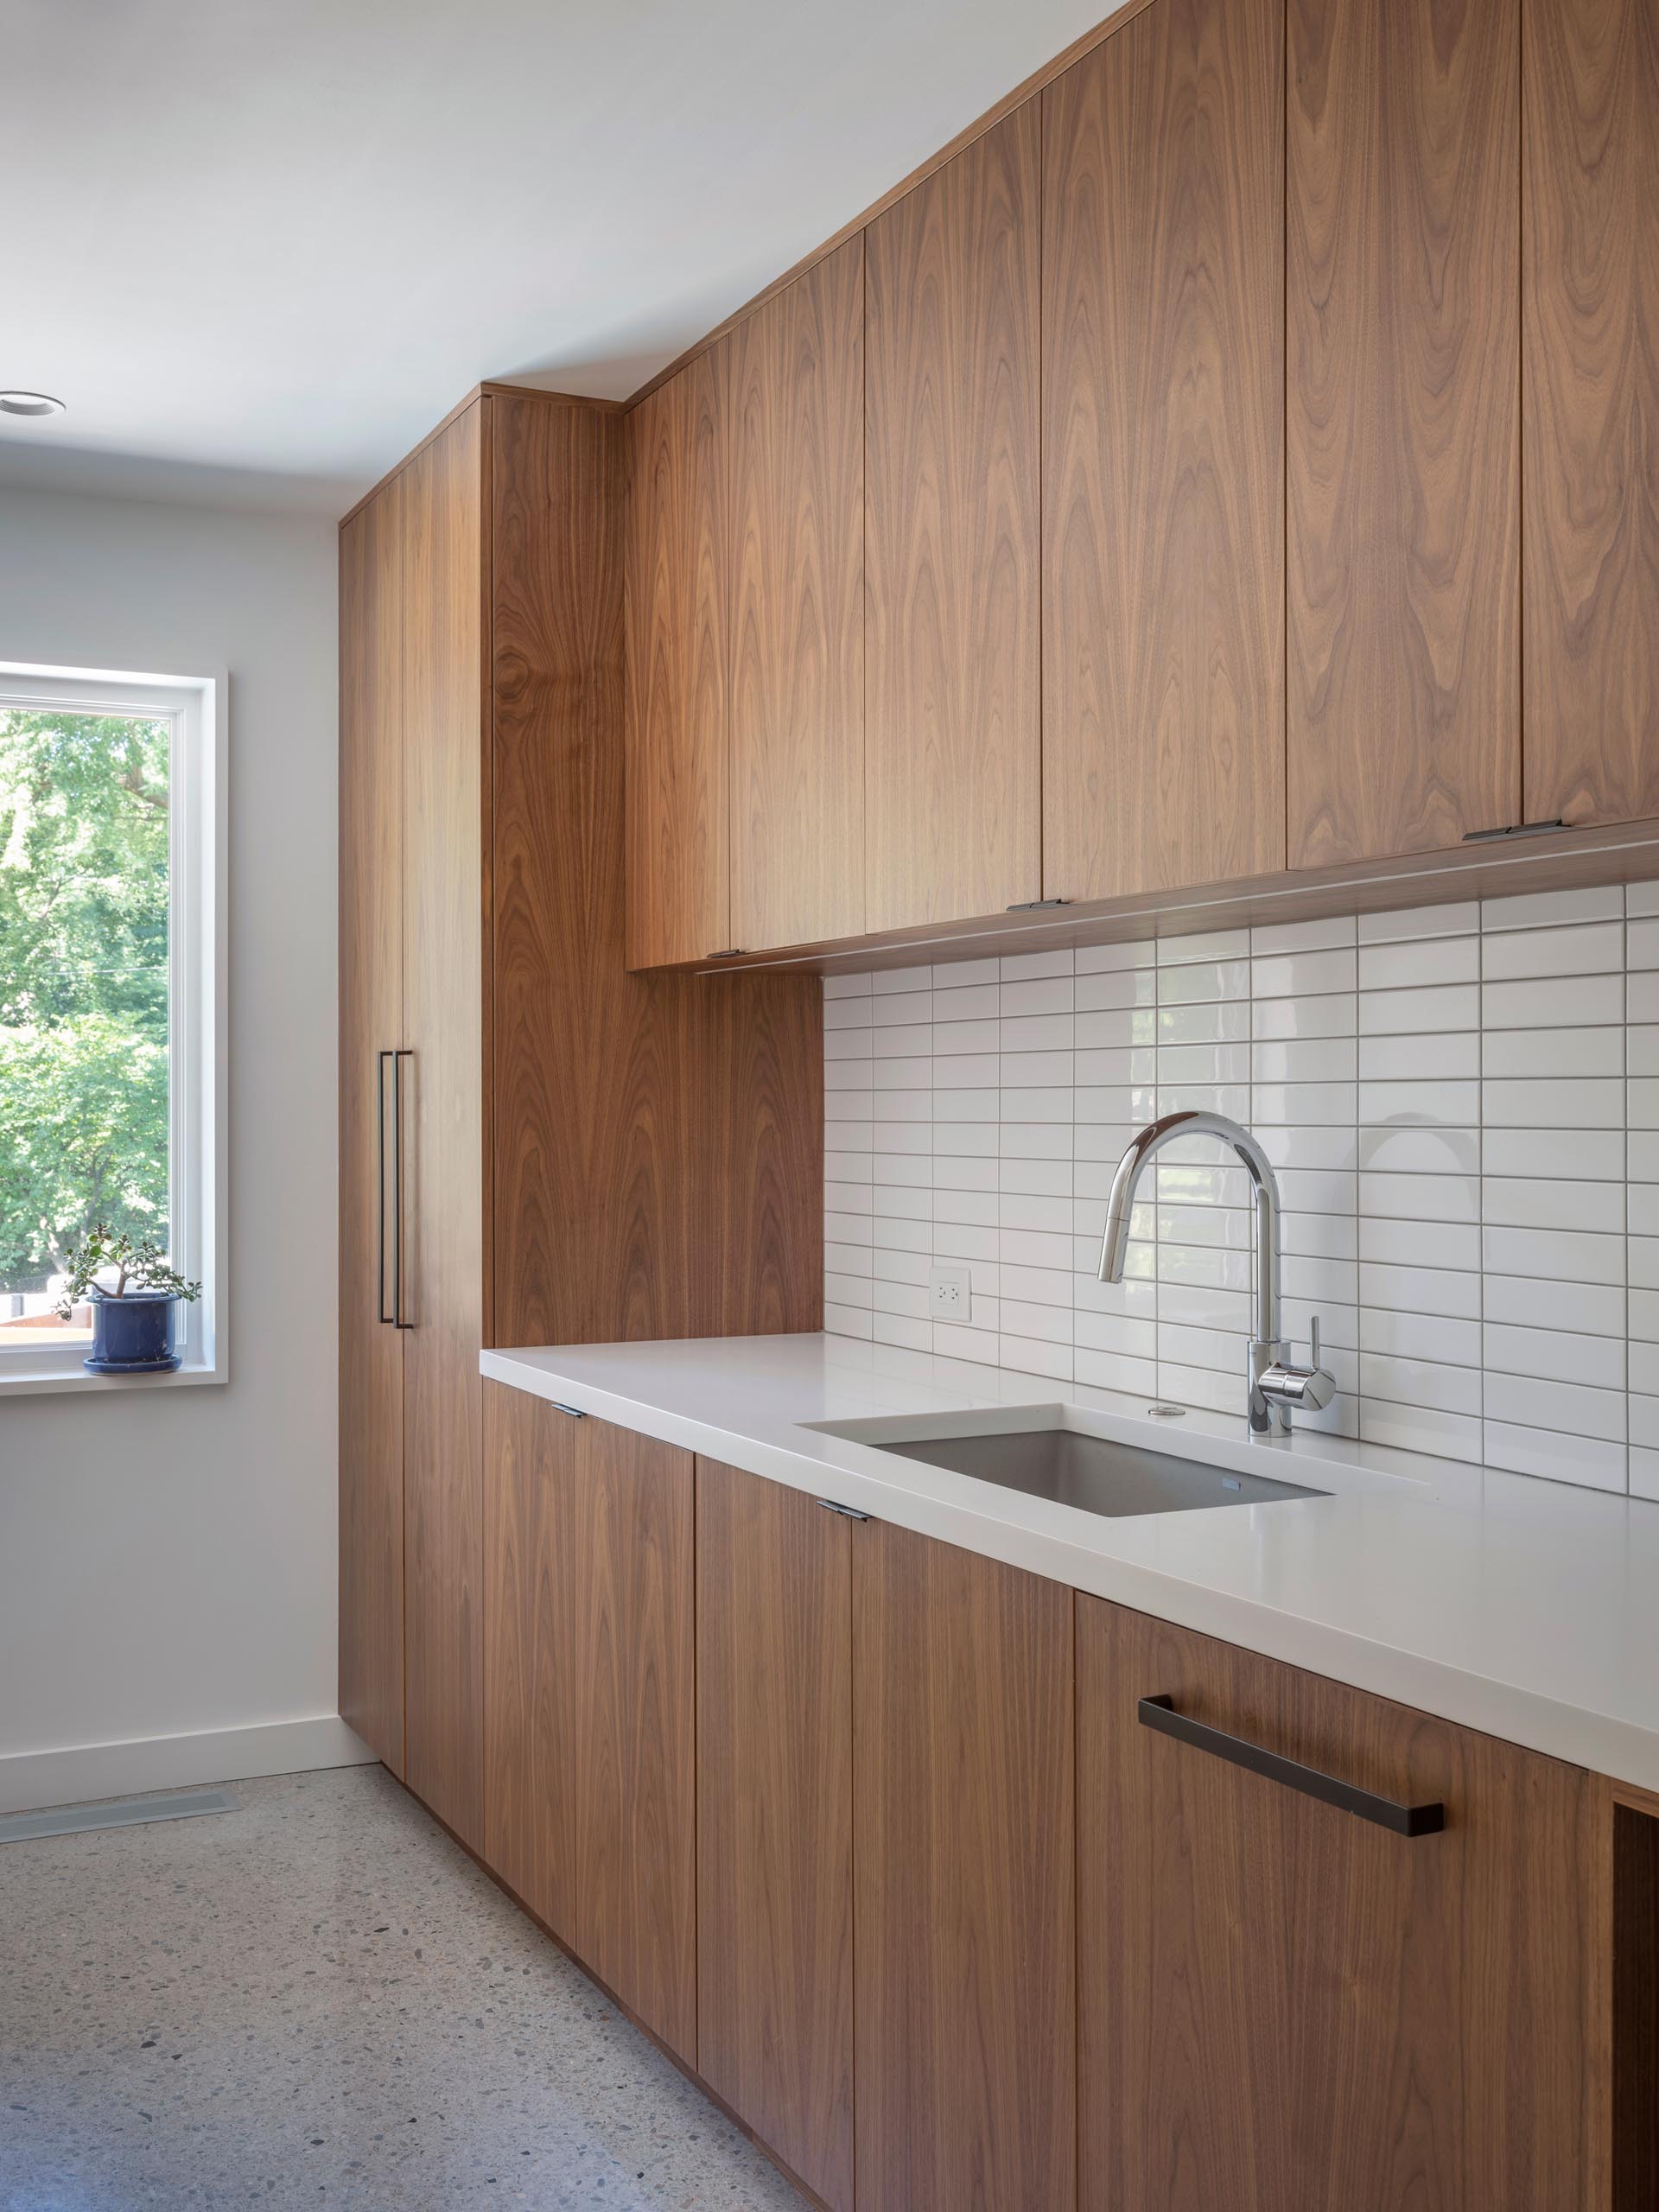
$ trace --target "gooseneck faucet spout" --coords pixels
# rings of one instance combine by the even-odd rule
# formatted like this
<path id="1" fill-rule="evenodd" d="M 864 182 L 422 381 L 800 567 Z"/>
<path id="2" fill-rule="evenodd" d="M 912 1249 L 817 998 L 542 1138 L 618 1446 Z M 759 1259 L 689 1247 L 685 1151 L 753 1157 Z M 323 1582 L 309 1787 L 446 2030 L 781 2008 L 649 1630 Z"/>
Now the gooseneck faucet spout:
<path id="1" fill-rule="evenodd" d="M 1192 1135 L 1214 1137 L 1231 1147 L 1252 1179 L 1255 1217 L 1255 1295 L 1252 1338 L 1249 1352 L 1248 1416 L 1253 1432 L 1289 1431 L 1294 1405 L 1323 1408 L 1335 1394 L 1334 1380 L 1319 1366 L 1318 1321 L 1313 1323 L 1313 1364 L 1309 1370 L 1293 1367 L 1281 1332 L 1280 1280 L 1280 1193 L 1272 1166 L 1257 1140 L 1240 1124 L 1213 1112 L 1189 1109 L 1163 1116 L 1139 1131 L 1122 1156 L 1111 1185 L 1099 1270 L 1102 1281 L 1121 1282 L 1124 1274 L 1135 1195 L 1142 1170 L 1170 1141 Z"/>

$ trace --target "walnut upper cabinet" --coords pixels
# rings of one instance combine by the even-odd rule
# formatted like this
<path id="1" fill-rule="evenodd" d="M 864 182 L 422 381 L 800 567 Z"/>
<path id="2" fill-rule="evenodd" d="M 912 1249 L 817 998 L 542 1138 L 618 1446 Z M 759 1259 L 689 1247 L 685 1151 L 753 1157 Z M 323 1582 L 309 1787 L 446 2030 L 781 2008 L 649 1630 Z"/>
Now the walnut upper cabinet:
<path id="1" fill-rule="evenodd" d="M 1659 816 L 1659 18 L 1639 0 L 1150 0 L 713 342 L 631 412 L 629 961 L 636 968 L 942 928 L 1033 903 L 1135 899 L 1457 849 L 1480 833 Z"/>
<path id="2" fill-rule="evenodd" d="M 874 220 L 866 230 L 866 391 L 867 744 L 866 928 L 876 931 L 990 913 L 1040 897 L 1039 436 L 1040 110 L 1028 101 Z"/>
<path id="3" fill-rule="evenodd" d="M 732 945 L 728 777 L 725 485 L 726 452 L 719 349 L 711 349 L 641 404 L 628 418 L 631 487 L 626 589 L 628 681 L 626 808 L 627 962 L 634 969 L 697 960 Z"/>
<path id="4" fill-rule="evenodd" d="M 1524 512 L 1525 806 L 1527 819 L 1581 823 L 1659 815 L 1659 17 L 1649 0 L 1523 0 L 1522 229 Z"/>
<path id="5" fill-rule="evenodd" d="M 1044 93 L 1043 257 L 1044 451 L 1043 874 L 1046 896 L 1087 900 L 1267 873 L 1284 867 L 1283 260 L 1283 0 L 1159 0 L 1056 80 Z"/>
<path id="6" fill-rule="evenodd" d="M 855 935 L 864 929 L 863 238 L 856 235 L 739 327 L 715 353 L 729 352 L 728 588 L 733 631 L 729 651 L 731 944 L 758 950 Z"/>
<path id="7" fill-rule="evenodd" d="M 640 404 L 630 420 L 633 475 L 627 595 L 631 696 L 628 785 L 630 966 L 644 967 L 856 934 L 863 928 L 864 707 L 863 548 L 863 239 L 856 237 L 758 310 Z"/>
<path id="8" fill-rule="evenodd" d="M 1520 506 L 1518 457 L 1520 24 L 1517 0 L 1476 0 L 1446 10 L 1421 0 L 1292 0 L 1288 9 L 1287 207 L 1287 841 L 1290 867 L 1322 866 L 1457 845 L 1468 834 L 1521 820 Z"/>

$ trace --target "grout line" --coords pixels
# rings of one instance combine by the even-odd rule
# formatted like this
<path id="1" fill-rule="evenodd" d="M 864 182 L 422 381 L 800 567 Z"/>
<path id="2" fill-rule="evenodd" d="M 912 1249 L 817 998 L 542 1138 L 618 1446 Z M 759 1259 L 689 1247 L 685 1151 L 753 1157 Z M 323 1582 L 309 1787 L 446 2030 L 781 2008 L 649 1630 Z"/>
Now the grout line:
<path id="1" fill-rule="evenodd" d="M 1367 1001 L 1370 1012 L 1385 1011 L 1391 998 L 1443 986 L 1432 976 L 1422 982 L 1349 986 L 1337 991 L 1307 992 L 1285 989 L 1231 998 L 1169 999 L 1167 984 L 1155 985 L 1152 1007 L 1100 1008 L 1113 1027 L 1126 1029 L 1133 1039 L 1138 1014 L 1152 1015 L 1155 1040 L 1149 1049 L 1129 1043 L 1119 1065 L 1132 1065 L 1128 1055 L 1150 1049 L 1152 1083 L 1142 1086 L 1126 1075 L 1103 1084 L 1079 1081 L 1077 1055 L 1096 1048 L 1004 1046 L 1001 1023 L 1022 1018 L 1003 1014 L 998 1000 L 995 1044 L 977 1057 L 994 1063 L 991 1082 L 965 1087 L 995 1093 L 995 1119 L 989 1125 L 996 1149 L 987 1154 L 982 1142 L 957 1152 L 941 1148 L 959 1141 L 951 1131 L 964 1125 L 939 1119 L 939 1108 L 961 1085 L 939 1084 L 940 1066 L 962 1056 L 939 1052 L 938 1017 L 947 1009 L 938 995 L 963 986 L 951 975 L 951 963 L 930 963 L 927 1051 L 899 1057 L 927 1060 L 928 1085 L 896 1084 L 881 1081 L 884 1065 L 873 1058 L 855 1063 L 868 1081 L 848 1086 L 845 1100 L 868 1109 L 868 1120 L 857 1114 L 831 1114 L 831 1107 L 842 1103 L 832 1093 L 826 1100 L 826 1119 L 848 1120 L 849 1135 L 863 1134 L 873 1140 L 883 1092 L 903 1094 L 913 1103 L 925 1088 L 929 1119 L 906 1126 L 925 1133 L 927 1150 L 898 1156 L 904 1161 L 927 1161 L 927 1180 L 892 1185 L 915 1194 L 926 1225 L 921 1230 L 928 1264 L 943 1256 L 938 1252 L 940 1195 L 985 1202 L 950 1210 L 969 1217 L 962 1227 L 988 1232 L 983 1240 L 997 1254 L 988 1263 L 999 1289 L 982 1294 L 996 1299 L 999 1326 L 982 1330 L 988 1350 L 979 1363 L 1039 1373 L 1058 1366 L 1063 1381 L 1069 1344 L 1072 1378 L 1084 1352 L 1090 1352 L 1109 1375 L 1117 1373 L 1117 1387 L 1137 1393 L 1149 1370 L 1155 1394 L 1178 1395 L 1195 1392 L 1194 1403 L 1217 1405 L 1224 1395 L 1231 1363 L 1220 1357 L 1213 1363 L 1194 1346 L 1209 1348 L 1243 1342 L 1249 1325 L 1231 1319 L 1187 1318 L 1170 1312 L 1168 1267 L 1181 1255 L 1237 1254 L 1242 1248 L 1224 1240 L 1211 1245 L 1193 1233 L 1207 1225 L 1224 1229 L 1229 1222 L 1208 1224 L 1197 1217 L 1217 1211 L 1229 1219 L 1249 1211 L 1179 1187 L 1179 1163 L 1162 1161 L 1144 1201 L 1153 1210 L 1153 1236 L 1136 1243 L 1150 1246 L 1153 1271 L 1147 1277 L 1152 1356 L 1077 1344 L 1079 1323 L 1092 1310 L 1081 1303 L 1089 1270 L 1078 1258 L 1081 1246 L 1092 1246 L 1093 1237 L 1080 1228 L 1081 1209 L 1092 1205 L 1110 1162 L 1077 1148 L 1087 1131 L 1098 1144 L 1103 1132 L 1111 1133 L 1113 1142 L 1146 1109 L 1135 1093 L 1149 1090 L 1154 1113 L 1165 1111 L 1179 1093 L 1230 1095 L 1244 1102 L 1243 1110 L 1253 1124 L 1273 1095 L 1281 1094 L 1290 1118 L 1274 1125 L 1297 1164 L 1281 1171 L 1287 1175 L 1338 1173 L 1350 1177 L 1353 1196 L 1347 1205 L 1295 1205 L 1287 1210 L 1304 1226 L 1346 1222 L 1353 1228 L 1352 1256 L 1334 1257 L 1320 1251 L 1286 1254 L 1292 1275 L 1299 1266 L 1337 1279 L 1341 1294 L 1330 1298 L 1287 1297 L 1287 1304 L 1300 1314 L 1312 1303 L 1335 1308 L 1343 1317 L 1340 1331 L 1360 1340 L 1356 1344 L 1332 1341 L 1364 1381 L 1414 1368 L 1476 1377 L 1471 1392 L 1478 1398 L 1478 1412 L 1462 1413 L 1395 1395 L 1386 1389 L 1356 1388 L 1346 1394 L 1348 1419 L 1336 1425 L 1339 1432 L 1365 1436 L 1393 1416 L 1416 1413 L 1422 1431 L 1422 1448 L 1433 1449 L 1436 1424 L 1454 1424 L 1460 1435 L 1471 1422 L 1477 1424 L 1483 1452 L 1488 1430 L 1494 1426 L 1568 1438 L 1579 1432 L 1572 1427 L 1553 1428 L 1547 1421 L 1511 1420 L 1494 1410 L 1502 1389 L 1513 1378 L 1506 1366 L 1493 1365 L 1485 1358 L 1488 1327 L 1522 1330 L 1530 1333 L 1511 1340 L 1522 1344 L 1548 1338 L 1569 1349 L 1575 1338 L 1587 1345 L 1622 1348 L 1622 1382 L 1592 1382 L 1575 1386 L 1624 1400 L 1625 1439 L 1586 1440 L 1599 1453 L 1605 1445 L 1622 1449 L 1630 1465 L 1630 1400 L 1643 1395 L 1630 1389 L 1631 1349 L 1630 1256 L 1634 1238 L 1627 1201 L 1621 1225 L 1613 1230 L 1567 1225 L 1541 1228 L 1540 1234 L 1564 1237 L 1576 1235 L 1601 1239 L 1592 1249 L 1605 1249 L 1616 1236 L 1623 1249 L 1622 1282 L 1580 1284 L 1562 1278 L 1562 1288 L 1599 1298 L 1603 1292 L 1618 1291 L 1618 1321 L 1610 1333 L 1580 1325 L 1564 1332 L 1534 1321 L 1494 1323 L 1490 1312 L 1490 1288 L 1503 1281 L 1535 1291 L 1544 1279 L 1536 1271 L 1515 1273 L 1486 1264 L 1486 1239 L 1490 1230 L 1513 1230 L 1525 1234 L 1529 1224 L 1491 1219 L 1491 1185 L 1500 1183 L 1561 1185 L 1582 1192 L 1586 1211 L 1592 1194 L 1619 1185 L 1618 1175 L 1607 1179 L 1578 1173 L 1496 1174 L 1491 1163 L 1496 1141 L 1530 1138 L 1560 1146 L 1569 1132 L 1558 1124 L 1535 1121 L 1497 1125 L 1491 1117 L 1490 1083 L 1510 1083 L 1523 1102 L 1529 1085 L 1550 1084 L 1548 1095 L 1588 1097 L 1586 1090 L 1562 1094 L 1553 1088 L 1563 1081 L 1581 1085 L 1618 1082 L 1621 1110 L 1612 1124 L 1589 1131 L 1594 1141 L 1618 1137 L 1626 1192 L 1630 1189 L 1634 1079 L 1627 1045 L 1619 1069 L 1609 1076 L 1494 1076 L 1492 1039 L 1567 1032 L 1562 1042 L 1583 1028 L 1619 1027 L 1626 1036 L 1631 1025 L 1628 922 L 1621 921 L 1622 959 L 1580 976 L 1498 978 L 1497 981 L 1534 985 L 1598 981 L 1604 976 L 1623 976 L 1621 1004 L 1612 1022 L 1586 1024 L 1531 1020 L 1510 1028 L 1478 1020 L 1454 1031 L 1360 1032 L 1359 1017 Z M 1260 1046 L 1300 1041 L 1211 1035 L 1181 1043 L 1163 1040 L 1158 1019 L 1166 1012 L 1190 1014 L 1194 1027 L 1215 1031 L 1246 1020 L 1255 1029 L 1255 1007 L 1275 1001 L 1331 1009 L 1345 998 L 1354 1009 L 1353 1027 L 1345 1036 L 1320 1040 L 1351 1049 L 1356 1061 L 1365 1047 L 1421 1055 L 1431 1066 L 1435 1046 L 1475 1039 L 1478 1074 L 1471 1077 L 1426 1073 L 1400 1076 L 1268 1078 L 1260 1074 Z M 1457 1342 L 1465 1342 L 1472 1330 L 1477 1355 L 1473 1358 L 1426 1357 L 1366 1348 L 1373 1319 L 1385 1325 L 1408 1317 L 1414 1309 L 1368 1301 L 1360 1295 L 1366 1269 L 1408 1269 L 1429 1279 L 1476 1276 L 1472 1313 L 1437 1318 Z M 1393 1165 L 1362 1165 L 1362 1140 L 1387 1135 L 1402 1125 L 1364 1118 L 1357 1110 L 1374 1085 L 1393 1086 L 1401 1095 L 1414 1088 L 1455 1083 L 1471 1091 L 1468 1119 L 1418 1125 L 1423 1134 L 1475 1141 L 1476 1155 L 1472 1166 L 1434 1164 L 1405 1170 Z M 1364 1225 L 1434 1219 L 1433 1190 L 1450 1179 L 1479 1178 L 1476 1217 L 1467 1227 L 1477 1243 L 1473 1265 L 1450 1266 L 1421 1259 L 1364 1259 L 1359 1255 Z M 871 1212 L 856 1217 L 856 1225 L 871 1241 L 853 1248 L 870 1269 L 869 1276 L 854 1276 L 863 1294 L 874 1297 L 874 1286 L 899 1277 L 877 1276 L 878 1255 L 889 1249 L 918 1258 L 917 1248 L 908 1241 L 890 1248 L 876 1242 L 882 1221 L 918 1225 L 913 1211 L 888 1211 L 890 1186 L 873 1179 L 885 1171 L 874 1145 L 868 1154 L 855 1151 L 843 1165 L 855 1176 L 869 1178 Z M 1060 1094 L 1070 1092 L 1072 1109 L 1065 1122 L 1037 1121 L 1034 1128 L 1069 1141 L 1063 1157 L 1041 1141 L 1003 1149 L 1015 1106 L 1060 1105 Z M 1408 1213 L 1378 1212 L 1363 1197 L 1362 1176 L 1385 1178 L 1375 1189 L 1381 1194 L 1411 1174 L 1424 1178 L 1425 1197 Z M 1295 1117 L 1303 1110 L 1295 1102 L 1330 1096 L 1336 1084 L 1355 1099 L 1355 1116 L 1334 1122 L 1308 1122 Z M 1016 1235 L 1049 1239 L 1063 1255 L 1057 1262 L 1004 1261 L 1003 1237 Z M 1170 1071 L 1189 1050 L 1201 1065 L 1208 1054 L 1210 1067 L 1243 1061 L 1243 1072 L 1225 1079 L 1183 1081 Z M 1052 1330 L 1033 1336 L 1000 1326 L 1003 1300 L 1033 1308 L 1033 1321 L 1040 1317 Z M 1084 1094 L 1117 1095 L 1116 1108 L 1100 1118 L 1079 1119 L 1077 1106 Z M 1236 1312 L 1248 1301 L 1249 1288 L 1228 1289 L 1223 1285 L 1192 1284 L 1200 1300 L 1207 1291 Z M 1128 1336 L 1146 1316 L 1120 1310 L 1103 1318 L 1109 1324 L 1104 1333 Z M 1578 918 L 1560 918 L 1544 913 L 1519 933 L 1580 926 Z M 1483 943 L 1518 933 L 1490 928 L 1484 915 L 1478 930 L 1458 933 Z M 1352 1165 L 1330 1170 L 1299 1163 L 1307 1156 L 1306 1140 L 1316 1160 L 1345 1157 Z M 1049 1227 L 1043 1201 L 1053 1199 L 1068 1216 L 1060 1228 Z M 1160 1219 L 1165 1215 L 1186 1216 L 1176 1234 L 1159 1234 Z M 1031 1370 L 1025 1363 L 1037 1356 L 1037 1348 L 1051 1346 L 1058 1356 Z M 1159 975 L 1178 975 L 1193 963 L 1167 961 L 1153 970 Z M 1036 1224 L 1020 1219 L 1021 1200 L 1031 1201 Z M 1059 1186 L 1029 1191 L 1004 1187 L 1024 1181 Z M 1045 1062 L 1052 1068 L 1070 1069 L 1071 1081 L 1044 1073 Z M 1007 1277 L 1028 1273 L 1035 1279 L 1010 1284 Z M 973 1213 L 988 1211 L 989 1223 L 975 1224 Z M 1457 979 L 1459 984 L 1473 981 L 1484 997 L 1483 979 Z M 966 1172 L 956 1175 L 945 1161 L 957 1161 Z M 1185 1356 L 1176 1356 L 1166 1343 L 1166 1333 Z M 1576 1164 L 1570 1154 L 1560 1164 L 1570 1170 Z M 938 1179 L 942 1171 L 954 1179 L 945 1185 Z M 1346 947 L 1309 947 L 1310 953 Z M 1041 1173 L 1020 1174 L 1020 1167 L 1042 1170 Z M 874 1328 L 873 1305 L 864 1314 Z M 1030 1101 L 1015 1099 L 1014 1093 L 1032 1094 Z M 1326 1152 L 1323 1143 L 1334 1140 L 1335 1151 Z M 1437 1317 L 1425 1317 L 1432 1333 Z M 1400 940 L 1400 943 L 1431 944 L 1433 940 Z M 1084 1197 L 1082 1184 L 1097 1185 Z M 1569 1116 L 1583 1109 L 1569 1104 Z M 1442 1427 L 1444 1440 L 1454 1432 Z"/>

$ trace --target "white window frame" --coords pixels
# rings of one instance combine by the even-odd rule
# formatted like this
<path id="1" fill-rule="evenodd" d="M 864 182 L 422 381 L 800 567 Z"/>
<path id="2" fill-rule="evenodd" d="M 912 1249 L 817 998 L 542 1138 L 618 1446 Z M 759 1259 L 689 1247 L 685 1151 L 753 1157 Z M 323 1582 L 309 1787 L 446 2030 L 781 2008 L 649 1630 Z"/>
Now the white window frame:
<path id="1" fill-rule="evenodd" d="M 0 707 L 140 715 L 170 721 L 169 794 L 169 1122 L 170 1241 L 174 1266 L 204 1286 L 201 1299 L 181 1306 L 182 1365 L 173 1374 L 125 1377 L 88 1375 L 82 1365 L 85 1346 L 0 1347 L 0 1395 L 83 1389 L 158 1389 L 227 1382 L 228 1218 L 226 1013 L 227 677 L 222 670 L 206 675 L 95 670 L 0 661 Z"/>

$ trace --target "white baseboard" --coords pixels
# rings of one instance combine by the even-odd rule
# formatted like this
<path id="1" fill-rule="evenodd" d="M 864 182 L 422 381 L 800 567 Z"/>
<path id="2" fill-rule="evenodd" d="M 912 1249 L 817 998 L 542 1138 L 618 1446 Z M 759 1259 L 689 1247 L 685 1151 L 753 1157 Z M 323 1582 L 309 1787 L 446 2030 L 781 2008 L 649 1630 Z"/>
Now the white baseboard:
<path id="1" fill-rule="evenodd" d="M 321 1715 L 283 1722 L 0 1756 L 0 1814 L 43 1809 L 116 1796 L 372 1762 L 375 1756 L 337 1715 Z"/>

